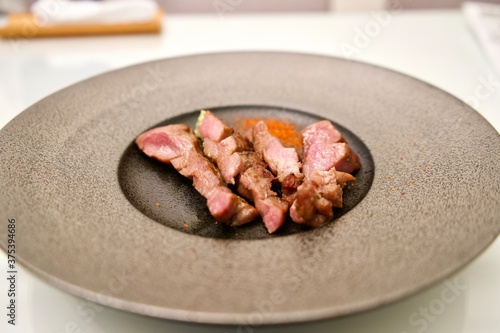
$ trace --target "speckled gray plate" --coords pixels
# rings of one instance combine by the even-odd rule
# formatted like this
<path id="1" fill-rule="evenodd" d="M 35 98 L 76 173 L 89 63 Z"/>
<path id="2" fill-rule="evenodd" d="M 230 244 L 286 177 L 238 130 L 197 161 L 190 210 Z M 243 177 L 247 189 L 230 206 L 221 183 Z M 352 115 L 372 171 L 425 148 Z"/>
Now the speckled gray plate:
<path id="1" fill-rule="evenodd" d="M 227 53 L 176 58 L 139 65 L 98 76 L 63 90 L 35 104 L 0 131 L 1 246 L 6 249 L 7 218 L 16 218 L 18 261 L 61 289 L 100 303 L 141 314 L 194 322 L 239 324 L 290 323 L 356 313 L 401 299 L 445 278 L 472 260 L 493 241 L 500 231 L 499 201 L 500 195 L 500 139 L 498 133 L 471 108 L 443 91 L 407 76 L 372 66 L 328 57 L 278 53 Z M 243 106 L 270 107 L 295 120 L 294 114 L 331 119 L 351 133 L 367 150 L 368 178 L 357 204 L 325 227 L 311 231 L 300 230 L 273 237 L 228 237 L 210 238 L 177 230 L 155 216 L 167 217 L 172 203 L 172 219 L 183 224 L 213 224 L 188 186 L 162 192 L 160 185 L 149 190 L 164 211 L 158 216 L 140 197 L 141 182 L 126 165 L 133 139 L 147 128 L 203 108 L 239 108 Z M 162 182 L 169 178 L 153 167 L 148 174 Z"/>

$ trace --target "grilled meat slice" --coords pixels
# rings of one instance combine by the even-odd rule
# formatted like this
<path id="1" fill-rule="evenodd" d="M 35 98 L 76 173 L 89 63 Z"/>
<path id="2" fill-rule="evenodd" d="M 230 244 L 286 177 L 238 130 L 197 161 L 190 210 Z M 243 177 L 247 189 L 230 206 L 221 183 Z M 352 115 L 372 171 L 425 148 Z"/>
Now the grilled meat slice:
<path id="1" fill-rule="evenodd" d="M 198 125 L 198 131 L 203 139 L 203 148 L 206 155 L 210 157 L 221 171 L 222 176 L 227 183 L 236 184 L 238 192 L 245 197 L 253 201 L 269 233 L 275 232 L 285 221 L 289 204 L 278 196 L 271 188 L 274 177 L 270 171 L 266 169 L 266 165 L 262 160 L 259 154 L 253 151 L 251 145 L 246 138 L 235 132 L 222 121 L 209 111 L 202 111 Z"/>
<path id="2" fill-rule="evenodd" d="M 197 126 L 196 130 L 203 139 L 209 139 L 216 142 L 219 142 L 234 133 L 233 129 L 225 124 L 222 120 L 218 118 L 211 112 L 207 110 L 202 110 L 198 119 Z"/>
<path id="3" fill-rule="evenodd" d="M 204 139 L 203 146 L 203 151 L 211 160 L 215 161 L 221 173 L 224 180 L 229 184 L 235 184 L 235 178 L 241 173 L 253 164 L 262 164 L 265 168 L 265 164 L 260 157 L 252 151 L 250 143 L 237 132 L 218 142 L 212 140 L 208 138 Z"/>
<path id="4" fill-rule="evenodd" d="M 339 172 L 333 168 L 328 171 L 316 170 L 312 171 L 304 181 L 298 188 L 296 198 L 290 209 L 290 215 L 293 221 L 299 223 L 306 224 L 312 227 L 318 227 L 333 218 L 333 207 L 341 208 L 343 203 L 342 199 L 343 191 L 346 182 L 356 180 L 353 176 L 347 173 Z"/>
<path id="5" fill-rule="evenodd" d="M 271 172 L 261 165 L 257 165 L 247 169 L 239 176 L 238 189 L 239 193 L 253 201 L 262 218 L 269 233 L 273 233 L 282 226 L 285 220 L 289 206 L 287 202 L 278 197 L 276 193 L 271 190 L 271 184 L 274 178 Z"/>
<path id="6" fill-rule="evenodd" d="M 302 133 L 303 141 L 303 171 L 306 176 L 313 170 L 322 170 L 327 171 L 334 168 L 338 171 L 350 173 L 358 170 L 361 166 L 360 161 L 358 156 L 345 141 L 340 133 L 329 120 L 323 120 L 312 124 L 305 128 Z"/>
<path id="7" fill-rule="evenodd" d="M 336 167 L 351 172 L 360 168 L 359 157 L 350 148 L 336 128 L 327 120 L 312 124 L 304 129 L 302 133 L 304 154 L 303 161 L 304 182 L 298 187 L 296 197 L 290 209 L 290 215 L 293 221 L 313 227 L 318 227 L 333 218 L 333 207 L 342 208 L 342 201 L 343 189 L 347 182 L 355 180 L 353 176 L 346 172 L 339 171 Z"/>
<path id="8" fill-rule="evenodd" d="M 270 169 L 282 185 L 282 189 L 283 197 L 292 203 L 298 186 L 303 179 L 303 175 L 300 170 L 301 166 L 297 152 L 294 148 L 288 147 L 284 147 L 280 140 L 270 134 L 267 125 L 262 121 L 258 121 L 252 128 L 248 136 L 253 145 L 255 151 L 261 154 L 263 158 L 268 165 Z"/>
<path id="9" fill-rule="evenodd" d="M 196 190 L 207 199 L 207 205 L 210 212 L 218 221 L 224 222 L 232 226 L 242 225 L 255 219 L 258 214 L 255 208 L 250 205 L 242 198 L 233 193 L 227 187 L 216 168 L 202 153 L 198 139 L 187 125 L 177 124 L 152 129 L 140 135 L 136 140 L 138 147 L 147 155 L 165 163 L 169 163 L 182 175 L 192 180 Z"/>

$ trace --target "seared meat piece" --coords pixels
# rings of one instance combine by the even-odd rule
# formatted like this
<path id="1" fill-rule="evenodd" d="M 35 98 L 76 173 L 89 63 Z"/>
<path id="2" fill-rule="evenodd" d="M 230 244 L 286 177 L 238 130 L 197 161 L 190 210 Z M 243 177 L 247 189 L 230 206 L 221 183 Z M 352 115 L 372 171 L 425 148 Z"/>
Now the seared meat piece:
<path id="1" fill-rule="evenodd" d="M 235 132 L 209 111 L 202 111 L 198 125 L 198 129 L 200 136 L 204 139 L 203 148 L 206 155 L 212 159 L 219 169 L 224 179 L 227 183 L 236 184 L 238 192 L 245 197 L 253 201 L 257 210 L 260 214 L 269 233 L 275 232 L 285 221 L 289 204 L 278 196 L 271 188 L 274 177 L 270 171 L 266 169 L 266 165 L 262 160 L 259 154 L 251 150 L 251 145 L 246 138 Z"/>
<path id="2" fill-rule="evenodd" d="M 302 133 L 303 139 L 303 171 L 306 177 L 311 170 L 322 170 L 327 171 L 334 167 L 338 171 L 351 173 L 359 169 L 361 166 L 358 156 L 344 140 L 339 131 L 327 120 L 323 120 L 310 125 L 304 129 Z"/>
<path id="3" fill-rule="evenodd" d="M 211 159 L 216 162 L 224 180 L 230 184 L 235 184 L 235 178 L 252 164 L 262 164 L 265 168 L 265 164 L 260 157 L 252 151 L 249 142 L 238 133 L 234 133 L 228 137 L 218 142 L 212 140 L 208 138 L 204 139 L 203 146 L 204 153 Z"/>
<path id="4" fill-rule="evenodd" d="M 238 192 L 247 198 L 254 201 L 255 205 L 261 216 L 269 233 L 275 232 L 284 222 L 289 206 L 287 202 L 278 197 L 276 193 L 271 190 L 271 184 L 274 178 L 271 172 L 264 167 L 259 165 L 248 168 L 244 171 L 239 178 L 238 187 Z"/>
<path id="5" fill-rule="evenodd" d="M 320 121 L 305 128 L 302 133 L 304 154 L 303 161 L 304 182 L 298 187 L 296 198 L 290 209 L 290 215 L 293 221 L 314 227 L 318 227 L 322 225 L 333 217 L 332 207 L 342 208 L 342 190 L 348 181 L 356 180 L 353 176 L 346 172 L 338 171 L 337 167 L 347 170 L 356 170 L 360 168 L 359 158 L 350 148 L 347 143 L 338 141 L 344 141 L 341 135 L 329 121 Z"/>
<path id="6" fill-rule="evenodd" d="M 267 125 L 262 121 L 258 121 L 249 132 L 248 136 L 253 145 L 255 151 L 260 153 L 274 175 L 276 175 L 282 185 L 283 197 L 293 203 L 294 195 L 298 186 L 303 179 L 303 175 L 300 170 L 301 166 L 297 152 L 294 148 L 288 148 L 284 147 L 280 140 L 269 133 Z"/>
<path id="7" fill-rule="evenodd" d="M 300 185 L 294 202 L 290 208 L 290 216 L 295 223 L 306 224 L 312 227 L 319 227 L 333 217 L 332 207 L 332 203 L 321 196 L 312 182 L 306 180 Z"/>
<path id="8" fill-rule="evenodd" d="M 223 121 L 218 118 L 211 112 L 206 110 L 202 110 L 199 116 L 196 130 L 199 132 L 200 136 L 204 139 L 209 139 L 213 141 L 218 142 L 230 136 L 234 131 L 231 127 L 227 126 Z"/>
<path id="9" fill-rule="evenodd" d="M 197 191 L 207 199 L 207 205 L 210 212 L 218 221 L 225 222 L 234 227 L 252 221 L 259 213 L 242 198 L 233 193 L 227 187 L 216 168 L 202 153 L 198 139 L 187 125 L 179 124 L 155 128 L 140 135 L 136 140 L 138 147 L 147 155 L 165 163 L 169 163 L 182 175 L 193 180 L 193 185 Z"/>
<path id="10" fill-rule="evenodd" d="M 348 181 L 356 180 L 353 176 L 347 173 L 339 172 L 333 168 L 328 171 L 314 170 L 309 175 L 298 188 L 296 198 L 290 209 L 290 216 L 294 222 L 306 224 L 312 227 L 319 227 L 333 217 L 332 207 L 342 208 L 342 200 L 343 188 Z"/>
<path id="11" fill-rule="evenodd" d="M 270 169 L 277 177 L 280 182 L 288 175 L 292 174 L 298 177 L 302 177 L 300 170 L 300 164 L 298 154 L 294 148 L 287 148 L 282 145 L 279 139 L 271 135 L 268 130 L 267 126 L 263 121 L 259 121 L 252 127 L 251 140 L 255 151 L 261 153 L 263 157 Z"/>

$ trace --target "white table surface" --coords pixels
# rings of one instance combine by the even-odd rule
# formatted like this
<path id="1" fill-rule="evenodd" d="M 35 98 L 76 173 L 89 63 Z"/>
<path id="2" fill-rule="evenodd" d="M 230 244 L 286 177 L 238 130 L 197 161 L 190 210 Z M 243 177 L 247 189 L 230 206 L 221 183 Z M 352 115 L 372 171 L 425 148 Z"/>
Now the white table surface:
<path id="1" fill-rule="evenodd" d="M 30 105 L 55 91 L 89 77 L 136 63 L 162 58 L 198 53 L 244 50 L 273 50 L 312 53 L 345 57 L 347 44 L 358 47 L 352 58 L 396 70 L 418 78 L 436 86 L 463 100 L 469 101 L 496 129 L 500 131 L 500 76 L 487 60 L 460 11 L 424 11 L 418 12 L 396 12 L 384 17 L 379 24 L 372 13 L 340 14 L 248 15 L 222 16 L 214 15 L 192 16 L 188 15 L 167 16 L 162 35 L 97 37 L 8 41 L 0 40 L 0 128 Z M 7 288 L 6 273 L 0 275 L 0 332 L 7 332 L 222 332 L 408 332 L 453 332 L 496 333 L 500 331 L 500 241 L 498 238 L 487 250 L 469 265 L 451 278 L 414 296 L 383 308 L 350 317 L 287 327 L 256 327 L 239 330 L 235 327 L 225 327 L 197 325 L 145 317 L 100 306 L 61 291 L 49 285 L 21 266 L 18 271 L 17 326 L 6 325 Z M 449 290 L 449 283 L 458 285 L 452 302 L 442 302 L 443 292 Z M 360 45 L 359 29 L 373 29 L 366 45 Z M 0 270 L 7 272 L 7 259 L 4 252 L 0 250 Z M 82 316 L 82 312 L 94 314 L 91 318 Z"/>

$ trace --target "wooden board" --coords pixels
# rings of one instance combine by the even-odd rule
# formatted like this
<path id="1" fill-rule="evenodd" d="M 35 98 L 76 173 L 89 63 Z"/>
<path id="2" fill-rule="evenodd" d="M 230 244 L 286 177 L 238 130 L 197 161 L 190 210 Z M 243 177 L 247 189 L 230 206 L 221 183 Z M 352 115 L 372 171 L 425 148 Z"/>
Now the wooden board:
<path id="1" fill-rule="evenodd" d="M 5 38 L 34 38 L 41 37 L 98 35 L 117 34 L 156 33 L 161 32 L 161 24 L 163 16 L 163 12 L 159 10 L 154 18 L 150 21 L 139 23 L 113 24 L 71 24 L 49 25 L 43 25 L 39 24 L 33 14 L 29 13 L 25 13 L 9 14 L 6 25 L 0 28 L 0 37 Z"/>

